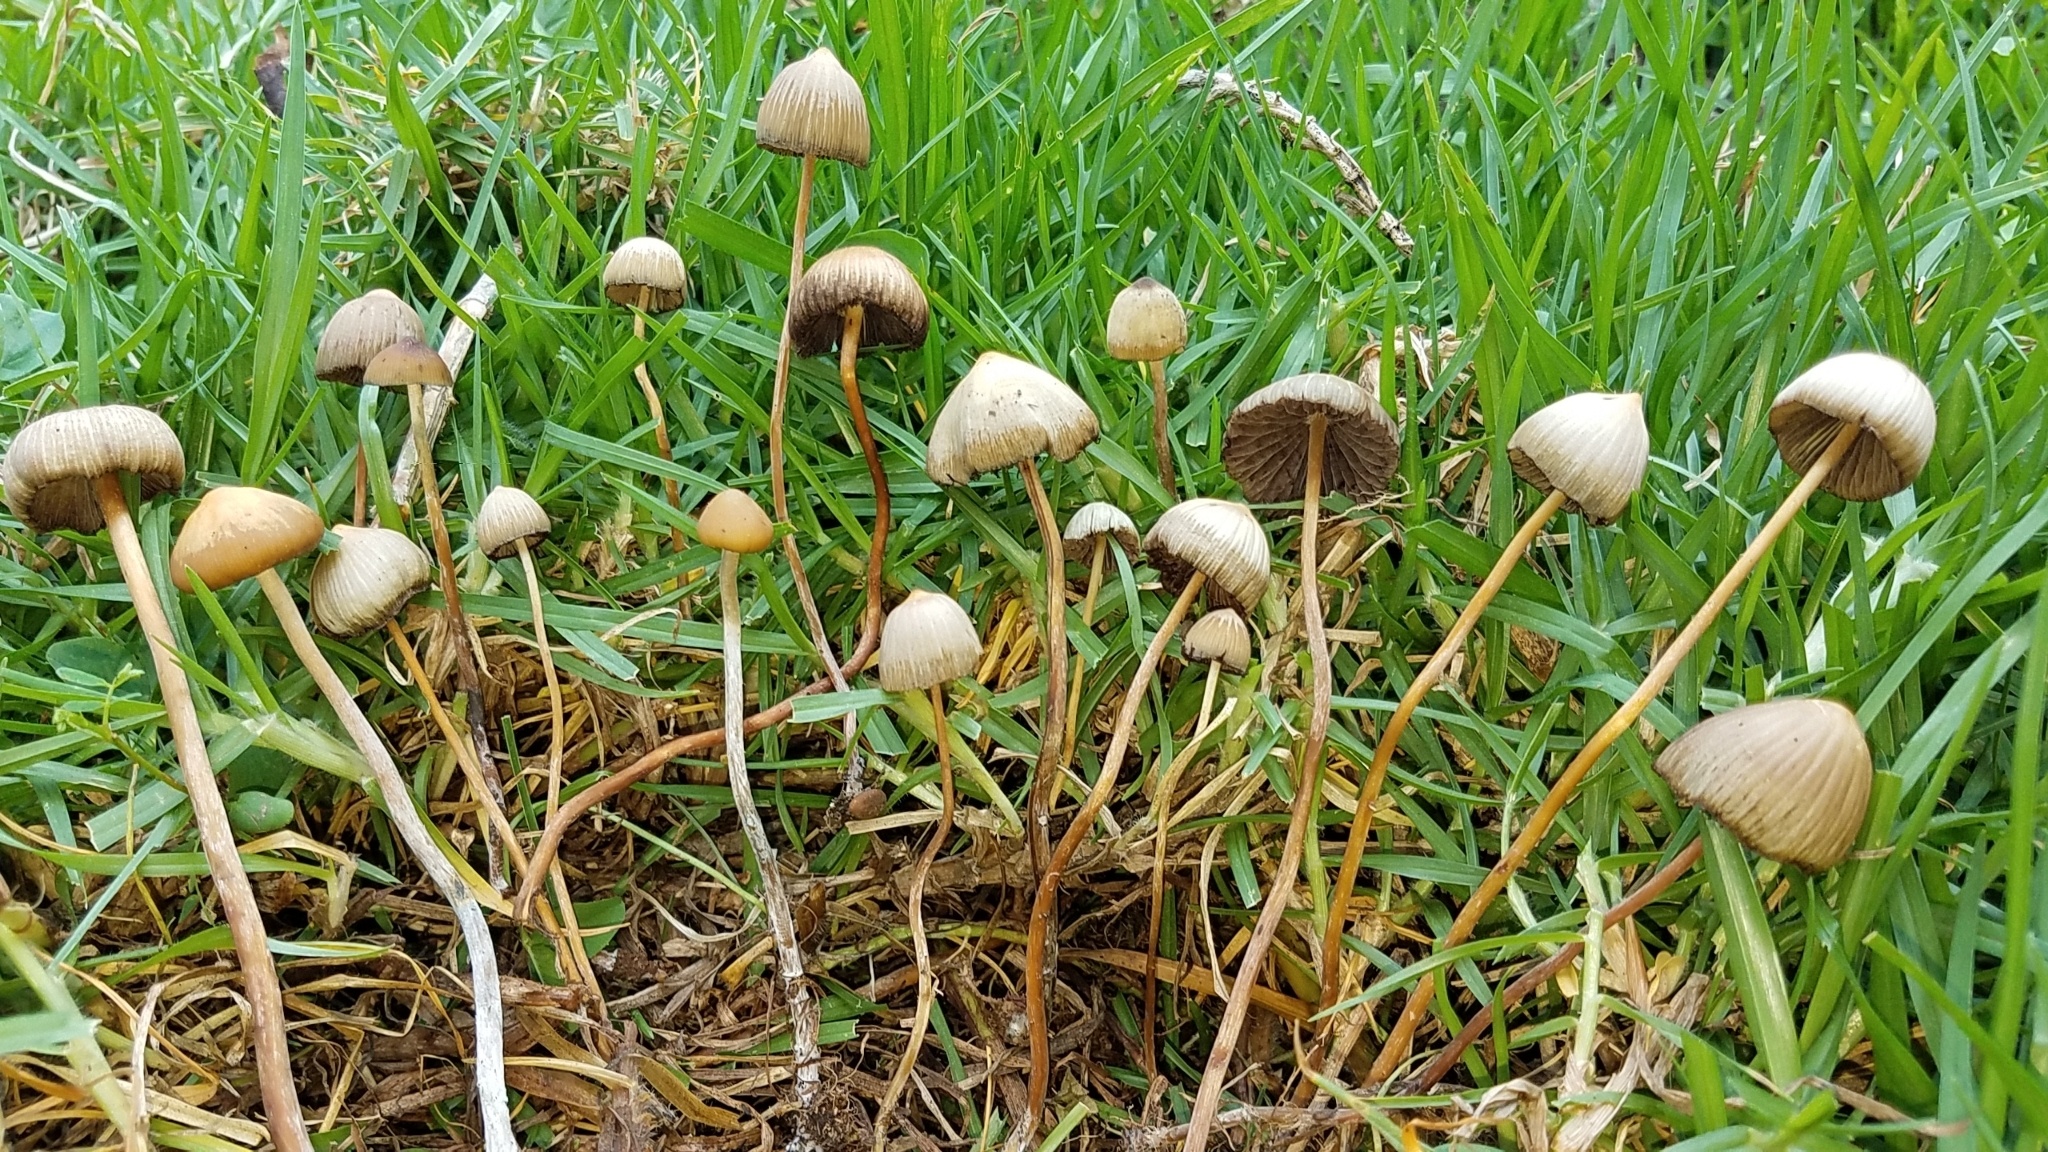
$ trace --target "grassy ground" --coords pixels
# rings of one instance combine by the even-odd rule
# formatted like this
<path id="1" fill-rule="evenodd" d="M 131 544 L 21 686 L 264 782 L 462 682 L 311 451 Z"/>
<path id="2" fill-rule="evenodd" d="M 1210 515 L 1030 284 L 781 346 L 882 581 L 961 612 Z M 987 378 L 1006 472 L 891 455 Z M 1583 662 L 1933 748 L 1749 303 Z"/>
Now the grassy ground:
<path id="1" fill-rule="evenodd" d="M 1023 354 L 1072 382 L 1104 421 L 1082 458 L 1044 473 L 1061 510 L 1111 499 L 1148 524 L 1161 509 L 1141 375 L 1107 359 L 1100 332 L 1110 296 L 1149 273 L 1192 305 L 1193 342 L 1172 364 L 1183 484 L 1232 495 L 1220 462 L 1222 418 L 1270 379 L 1310 370 L 1356 373 L 1369 343 L 1407 325 L 1462 337 L 1426 379 L 1413 357 L 1381 373 L 1381 399 L 1406 418 L 1398 495 L 1370 507 L 1332 498 L 1336 719 L 1322 833 L 1266 983 L 1310 999 L 1344 806 L 1390 706 L 1533 498 L 1512 479 L 1504 444 L 1518 419 L 1549 399 L 1596 385 L 1645 395 L 1654 457 L 1646 487 L 1617 529 L 1560 518 L 1490 615 L 1397 760 L 1359 898 L 1375 911 L 1353 942 L 1383 1029 L 1431 956 L 1430 943 L 1544 789 L 1791 484 L 1760 417 L 1801 368 L 1846 346 L 1888 351 L 1925 375 L 1940 406 L 1934 460 L 1915 488 L 1875 505 L 1817 498 L 1662 702 L 1567 812 L 1563 837 L 1455 955 L 1419 1055 L 1700 821 L 1651 770 L 1654 748 L 1702 715 L 1772 695 L 1825 693 L 1857 708 L 1880 769 L 1861 852 L 1818 878 L 1751 860 L 1761 902 L 1721 899 L 1702 872 L 1608 937 L 1603 995 L 1586 998 L 1575 976 L 1511 1012 L 1453 1073 L 1442 1096 L 1372 1100 L 1362 1065 L 1302 1138 L 1397 1141 L 1457 1116 L 1492 1086 L 1490 1119 L 1461 1137 L 1563 1146 L 2038 1147 L 2048 1138 L 2048 878 L 2034 844 L 2048 623 L 2048 432 L 2043 432 L 2044 10 L 1905 0 L 1895 3 L 0 4 L 0 440 L 32 415 L 77 402 L 158 406 L 182 436 L 194 481 L 141 516 L 144 545 L 160 561 L 192 498 L 238 479 L 348 510 L 349 450 L 366 433 L 384 519 L 405 417 L 395 401 L 314 383 L 310 342 L 339 300 L 385 285 L 418 302 L 437 334 L 463 291 L 487 273 L 503 291 L 439 446 L 458 540 L 491 485 L 540 496 L 557 527 L 539 555 L 570 681 L 572 792 L 666 735 L 712 727 L 718 693 L 713 553 L 671 554 L 658 474 L 679 480 L 686 509 L 726 484 L 766 497 L 765 426 L 798 165 L 755 148 L 753 108 L 785 59 L 831 44 L 863 80 L 874 118 L 874 163 L 821 166 L 812 255 L 859 239 L 899 252 L 924 279 L 935 337 L 919 352 L 863 368 L 897 501 L 891 600 L 912 587 L 954 592 L 981 623 L 991 653 L 952 704 L 985 775 L 963 774 L 963 825 L 926 903 L 946 992 L 915 1088 L 897 1123 L 921 1148 L 999 1143 L 1023 1093 L 1015 1028 L 1025 893 L 1011 816 L 1037 749 L 1036 539 L 1015 475 L 942 492 L 922 475 L 923 431 L 958 375 L 984 347 Z M 0 987 L 6 1138 L 25 1148 L 113 1138 L 58 1052 L 95 1025 L 125 1080 L 138 1012 L 165 1147 L 230 1147 L 253 1136 L 254 1092 L 230 954 L 187 815 L 147 663 L 103 538 L 39 538 L 0 520 L 0 844 L 13 901 L 32 907 L 62 991 L 14 977 Z M 326 1147 L 463 1146 L 474 1139 L 459 1046 L 467 1042 L 453 928 L 354 781 L 361 775 L 253 587 L 174 602 L 231 793 L 293 806 L 244 833 L 287 987 L 302 1099 Z M 789 1124 L 757 902 L 716 762 L 682 762 L 585 822 L 564 851 L 615 1022 L 648 1059 L 620 1057 L 576 1020 L 546 938 L 496 921 L 513 984 L 516 1122 L 536 1147 L 601 1131 L 648 1147 L 750 1148 Z M 829 1081 L 869 1107 L 900 1052 L 912 988 L 902 897 L 891 878 L 922 844 L 919 829 L 832 831 L 838 709 L 858 706 L 863 739 L 896 813 L 936 805 L 928 714 L 867 687 L 803 710 L 749 749 L 796 880 L 821 994 Z M 1051 1118 L 1056 1136 L 1162 1139 L 1186 1116 L 1219 1003 L 1190 990 L 1166 997 L 1163 1088 L 1146 1092 L 1134 978 L 1105 949 L 1143 949 L 1145 872 L 1136 849 L 1087 860 L 1068 900 Z M 1262 663 L 1228 690 L 1244 718 L 1193 760 L 1191 779 L 1224 775 L 1222 803 L 1177 829 L 1163 945 L 1199 975 L 1273 888 L 1301 666 L 1278 592 L 1254 613 Z M 857 629 L 871 507 L 836 378 L 825 360 L 798 362 L 790 421 L 794 525 L 835 642 Z M 546 756 L 545 702 L 518 567 L 466 555 L 467 604 L 481 620 L 493 689 L 487 697 L 507 779 Z M 377 639 L 331 645 L 439 822 L 483 866 L 474 801 Z M 1415 246 L 1407 255 L 1341 201 L 1337 169 L 1243 107 L 1205 106 L 1173 82 L 1191 65 L 1264 79 L 1354 150 Z M 1071 627 L 1090 664 L 1075 772 L 1090 780 L 1127 673 L 1166 606 L 1143 563 L 1116 565 L 1094 629 Z M 602 253 L 651 230 L 677 243 L 692 267 L 692 300 L 641 344 L 597 290 Z M 817 674 L 779 553 L 747 568 L 751 690 L 772 702 Z M 1298 1032 L 1262 1013 L 1240 1044 L 1236 1099 L 1278 1103 L 1292 1081 Z M 1149 777 L 1185 747 L 1201 671 L 1170 660 L 1137 749 Z M 281 120 L 263 108 L 249 62 L 282 18 L 310 50 L 311 69 Z M 668 404 L 677 464 L 659 463 L 630 367 L 647 350 Z M 1789 1016 L 1745 1005 L 1731 963 L 1779 964 L 1792 990 Z M 1761 1080 L 1761 1037 L 1793 1036 L 1812 1080 Z M 1270 509 L 1279 588 L 1291 588 L 1298 518 Z M 1110 808 L 1120 829 L 1150 810 L 1136 783 Z M 514 783 L 516 826 L 537 832 L 532 782 Z"/>

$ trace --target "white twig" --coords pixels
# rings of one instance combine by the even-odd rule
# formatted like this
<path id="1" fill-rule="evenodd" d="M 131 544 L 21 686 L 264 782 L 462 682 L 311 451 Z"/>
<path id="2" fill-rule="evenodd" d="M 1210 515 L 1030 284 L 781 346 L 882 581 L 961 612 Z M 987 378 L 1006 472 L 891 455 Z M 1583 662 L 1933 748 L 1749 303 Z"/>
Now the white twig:
<path id="1" fill-rule="evenodd" d="M 474 325 L 482 323 L 489 318 L 498 297 L 498 287 L 491 276 L 484 274 L 479 276 L 466 295 L 458 302 L 459 314 L 452 318 L 438 351 L 452 377 L 458 377 L 475 338 Z M 392 470 L 391 485 L 393 498 L 400 506 L 409 503 L 417 477 L 417 460 L 413 437 L 408 433 Z M 452 388 L 428 387 L 423 398 L 424 442 L 432 444 L 437 438 L 453 400 Z"/>

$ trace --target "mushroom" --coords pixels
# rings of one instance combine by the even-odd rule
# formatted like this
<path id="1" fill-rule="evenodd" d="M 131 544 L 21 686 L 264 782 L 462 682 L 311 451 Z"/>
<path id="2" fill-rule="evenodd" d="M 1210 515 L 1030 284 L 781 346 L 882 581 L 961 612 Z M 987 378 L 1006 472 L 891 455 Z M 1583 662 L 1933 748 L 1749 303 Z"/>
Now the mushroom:
<path id="1" fill-rule="evenodd" d="M 501 485 L 490 490 L 471 522 L 476 544 L 490 560 L 504 559 L 517 552 L 524 575 L 533 617 L 535 637 L 550 701 L 550 735 L 546 813 L 551 820 L 559 806 L 564 734 L 564 713 L 561 691 L 547 634 L 541 588 L 530 547 L 547 536 L 552 522 L 536 499 L 518 487 Z"/>
<path id="2" fill-rule="evenodd" d="M 123 405 L 106 405 L 52 413 L 22 426 L 0 461 L 0 483 L 9 509 L 31 532 L 73 531 L 90 534 L 105 528 L 147 643 L 204 856 L 229 927 L 250 1008 L 252 1035 L 269 1132 L 278 1149 L 310 1152 L 286 1042 L 283 1003 L 259 908 L 241 861 L 176 644 L 132 520 L 120 477 L 135 474 L 144 500 L 178 489 L 186 476 L 182 448 L 170 426 L 149 410 Z"/>
<path id="3" fill-rule="evenodd" d="M 182 591 L 193 591 L 195 581 L 217 590 L 254 576 L 280 622 L 289 643 L 367 763 L 383 797 L 394 828 L 453 911 L 467 945 L 473 993 L 478 1111 L 489 1150 L 511 1152 L 518 1147 L 511 1125 L 504 1074 L 503 1011 L 494 943 L 480 905 L 440 848 L 418 812 L 406 782 L 375 730 L 321 651 L 275 567 L 317 549 L 324 533 L 320 514 L 292 498 L 257 488 L 221 487 L 206 493 L 177 537 L 171 554 L 172 580 Z"/>
<path id="4" fill-rule="evenodd" d="M 1082 506 L 1071 516 L 1062 535 L 1063 546 L 1091 549 L 1089 577 L 1082 605 L 1081 622 L 1084 628 L 1091 628 L 1109 543 L 1115 541 L 1129 557 L 1138 553 L 1139 539 L 1135 524 L 1127 514 L 1111 503 L 1091 502 Z M 1077 650 L 1073 657 L 1067 694 L 1062 764 L 1071 759 L 1078 723 L 1084 656 Z"/>
<path id="5" fill-rule="evenodd" d="M 426 341 L 425 329 L 413 307 L 393 293 L 380 287 L 341 305 L 330 319 L 316 348 L 314 367 L 316 380 L 349 385 L 362 385 L 365 369 L 374 357 L 388 347 L 403 340 Z M 359 437 L 355 455 L 354 504 L 353 524 L 364 524 L 367 513 L 367 463 L 363 445 Z"/>
<path id="6" fill-rule="evenodd" d="M 644 235 L 626 240 L 612 253 L 602 273 L 602 288 L 609 301 L 633 310 L 634 340 L 645 341 L 646 315 L 673 311 L 683 304 L 688 286 L 686 267 L 680 253 L 664 239 Z M 673 464 L 673 455 L 662 401 L 642 358 L 635 361 L 634 374 L 652 417 L 658 453 L 663 461 Z M 680 489 L 675 477 L 661 477 L 667 503 L 681 516 Z M 680 552 L 687 546 L 680 528 L 671 523 L 670 534 L 673 551 Z"/>
<path id="7" fill-rule="evenodd" d="M 916 590 L 888 614 L 882 628 L 878 658 L 878 675 L 884 691 L 903 693 L 927 692 L 932 710 L 942 798 L 937 824 L 912 873 L 908 891 L 909 917 L 919 987 L 917 1008 L 910 1021 L 910 1035 L 878 1109 L 875 1124 L 878 1142 L 917 1061 L 937 992 L 922 915 L 922 903 L 928 874 L 951 830 L 956 802 L 943 688 L 950 681 L 973 676 L 983 649 L 974 622 L 954 598 Z"/>
<path id="8" fill-rule="evenodd" d="M 1019 1122 L 1027 1143 L 1042 1112 L 1050 1079 L 1050 1041 L 1046 1004 L 1047 946 L 1064 870 L 1113 792 L 1136 724 L 1136 716 L 1168 640 L 1176 633 L 1198 593 L 1209 586 L 1212 600 L 1243 607 L 1259 601 L 1270 578 L 1270 551 L 1264 531 L 1247 506 L 1230 501 L 1202 498 L 1179 502 L 1163 513 L 1144 540 L 1145 554 L 1159 574 L 1163 588 L 1177 596 L 1132 673 L 1097 779 L 1048 859 L 1035 891 L 1027 936 L 1025 965 L 1026 1012 L 1030 1025 L 1031 1062 L 1026 1107 Z"/>
<path id="9" fill-rule="evenodd" d="M 1187 316 L 1173 290 L 1147 275 L 1130 284 L 1114 298 L 1107 319 L 1106 343 L 1109 354 L 1119 360 L 1146 364 L 1153 393 L 1153 441 L 1161 483 L 1170 501 L 1178 498 L 1168 425 L 1168 395 L 1165 359 L 1184 350 L 1187 343 Z"/>
<path id="10" fill-rule="evenodd" d="M 1769 421 L 1784 464 L 1802 476 L 1680 632 L 1671 640 L 1639 685 L 1564 768 L 1514 841 L 1469 897 L 1438 947 L 1452 948 L 1469 938 L 1487 907 L 1543 839 L 1581 781 L 1616 740 L 1631 729 L 1707 631 L 1814 492 L 1824 488 L 1848 500 L 1879 499 L 1910 487 L 1931 453 L 1936 427 L 1935 407 L 1926 386 L 1910 368 L 1886 356 L 1851 351 L 1825 359 L 1797 377 L 1774 401 Z M 1419 980 L 1374 1064 L 1369 1082 L 1384 1082 L 1407 1053 L 1434 991 L 1433 973 Z"/>
<path id="11" fill-rule="evenodd" d="M 1744 706 L 1703 721 L 1669 744 L 1655 761 L 1656 769 L 1683 802 L 1706 811 L 1746 847 L 1775 860 L 1815 874 L 1830 869 L 1847 855 L 1863 823 L 1872 782 L 1871 753 L 1853 712 L 1836 701 L 1814 698 L 1794 698 Z"/>

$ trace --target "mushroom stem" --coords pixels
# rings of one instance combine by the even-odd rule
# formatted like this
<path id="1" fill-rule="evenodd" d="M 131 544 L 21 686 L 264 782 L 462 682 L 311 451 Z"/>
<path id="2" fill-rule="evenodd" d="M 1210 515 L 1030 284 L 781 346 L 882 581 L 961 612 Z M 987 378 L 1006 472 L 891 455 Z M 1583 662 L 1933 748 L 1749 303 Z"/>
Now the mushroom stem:
<path id="1" fill-rule="evenodd" d="M 367 522 L 367 498 L 368 480 L 366 450 L 363 443 L 359 440 L 354 456 L 353 526 L 361 527 Z"/>
<path id="2" fill-rule="evenodd" d="M 1469 938 L 1487 907 L 1541 842 L 1580 782 L 1612 744 L 1630 730 L 1718 617 L 1758 563 L 1768 555 L 1776 539 L 1850 450 L 1863 428 L 1857 423 L 1846 421 L 1821 456 L 1817 459 L 1648 672 L 1640 685 L 1567 765 L 1504 856 L 1487 872 L 1437 946 L 1439 950 L 1454 947 Z M 1373 1065 L 1366 1084 L 1382 1084 L 1409 1053 L 1416 1028 L 1427 1011 L 1434 989 L 1434 974 L 1425 974 L 1419 981 Z"/>
<path id="3" fill-rule="evenodd" d="M 1050 873 L 1050 809 L 1059 791 L 1064 770 L 1067 653 L 1064 554 L 1062 534 L 1034 461 L 1027 460 L 1019 467 L 1040 531 L 1046 564 L 1043 664 L 1047 673 L 1047 684 L 1041 707 L 1040 747 L 1028 801 L 1031 854 L 1041 880 Z"/>
<path id="4" fill-rule="evenodd" d="M 251 1031 L 268 1126 L 274 1146 L 285 1152 L 311 1152 L 300 1107 L 285 1034 L 284 1010 L 277 976 L 258 905 L 240 857 L 199 723 L 189 683 L 178 657 L 174 634 L 157 594 L 118 476 L 107 474 L 94 479 L 95 493 L 118 565 L 131 596 L 138 624 L 147 638 L 184 784 L 210 873 L 228 923 L 250 1009 Z"/>
<path id="5" fill-rule="evenodd" d="M 1029 1144 L 1044 1106 L 1050 1079 L 1050 1037 L 1046 998 L 1048 939 L 1064 870 L 1112 794 L 1135 727 L 1137 714 L 1161 655 L 1204 584 L 1206 576 L 1197 569 L 1172 606 L 1134 669 L 1097 779 L 1056 846 L 1051 850 L 1035 891 L 1028 931 L 1025 965 L 1026 1005 L 1030 1044 L 1030 1070 L 1025 1111 L 1017 1121 L 1025 1144 Z M 1047 540 L 1057 542 L 1057 534 L 1048 534 Z"/>
<path id="6" fill-rule="evenodd" d="M 1176 479 L 1168 427 L 1168 398 L 1167 379 L 1164 360 L 1147 361 L 1153 397 L 1153 440 L 1161 482 L 1170 504 L 1179 498 L 1176 489 Z"/>
<path id="7" fill-rule="evenodd" d="M 1079 710 L 1085 656 L 1077 649 L 1073 655 L 1066 698 L 1064 743 L 1062 749 L 1062 763 L 1070 763 L 1079 725 Z M 1108 536 L 1097 534 L 1092 545 L 1089 577 L 1082 605 L 1081 622 L 1084 628 L 1091 628 L 1106 557 Z"/>
<path id="8" fill-rule="evenodd" d="M 548 819 L 552 820 L 558 808 L 564 750 L 565 728 L 562 695 L 548 637 L 540 584 L 528 544 L 523 536 L 515 542 L 525 578 L 534 622 L 535 637 L 550 701 L 550 738 L 548 760 L 548 782 L 545 812 Z"/>
<path id="9" fill-rule="evenodd" d="M 1154 794 L 1155 832 L 1149 899 L 1142 1043 L 1141 1055 L 1148 1078 L 1157 1075 L 1157 1011 L 1158 991 L 1157 964 L 1163 908 L 1164 876 L 1168 837 L 1171 825 L 1173 793 L 1184 764 L 1183 758 L 1175 757 L 1159 780 Z M 1222 667 L 1221 660 L 1211 660 L 1209 664 L 1194 740 L 1200 740 L 1209 727 L 1211 710 Z"/>
<path id="10" fill-rule="evenodd" d="M 875 509 L 867 560 L 863 631 L 878 631 L 883 617 L 882 600 L 883 568 L 886 544 L 892 521 L 890 488 L 859 389 L 856 366 L 864 320 L 864 306 L 855 303 L 846 309 L 840 345 L 839 373 L 850 415 L 870 476 Z"/>
<path id="11" fill-rule="evenodd" d="M 653 419 L 656 444 L 660 458 L 667 463 L 673 464 L 673 454 L 662 401 L 647 369 L 644 358 L 635 362 L 634 374 Z M 635 340 L 645 342 L 645 311 L 650 305 L 651 290 L 644 285 L 639 290 L 639 305 L 634 314 L 633 327 Z M 681 515 L 680 491 L 677 479 L 664 475 L 662 481 L 665 498 L 672 509 Z M 679 554 L 687 548 L 681 527 L 672 523 L 669 528 L 672 551 Z"/>
<path id="12" fill-rule="evenodd" d="M 480 904 L 442 852 L 416 808 L 406 783 L 377 733 L 319 649 L 286 585 L 272 569 L 263 569 L 256 577 L 297 656 L 365 759 L 378 786 L 395 830 L 454 913 L 468 950 L 475 1029 L 474 1048 L 478 1115 L 490 1152 L 512 1152 L 519 1146 L 510 1123 L 509 1101 L 504 1077 L 503 1004 L 494 943 Z"/>

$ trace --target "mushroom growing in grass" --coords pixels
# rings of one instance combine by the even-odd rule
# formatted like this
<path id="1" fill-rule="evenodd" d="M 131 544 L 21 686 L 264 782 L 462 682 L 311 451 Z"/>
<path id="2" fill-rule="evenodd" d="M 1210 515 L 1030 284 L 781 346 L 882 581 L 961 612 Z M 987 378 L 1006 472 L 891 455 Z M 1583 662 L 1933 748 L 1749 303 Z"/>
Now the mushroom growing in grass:
<path id="1" fill-rule="evenodd" d="M 1493 899 L 1542 841 L 1581 781 L 1617 739 L 1630 730 L 1712 625 L 1814 492 L 1824 489 L 1849 500 L 1876 500 L 1911 487 L 1931 453 L 1936 427 L 1935 405 L 1923 382 L 1909 367 L 1887 356 L 1851 351 L 1825 359 L 1797 377 L 1774 400 L 1769 420 L 1783 462 L 1802 476 L 1686 624 L 1654 662 L 1639 685 L 1564 768 L 1509 849 L 1474 890 L 1438 946 L 1449 949 L 1468 939 Z M 1369 1083 L 1383 1083 L 1406 1055 L 1435 990 L 1433 974 L 1424 974 L 1413 991 L 1369 1074 Z"/>
<path id="2" fill-rule="evenodd" d="M 1161 483 L 1169 500 L 1178 499 L 1171 441 L 1168 430 L 1168 394 L 1165 360 L 1185 349 L 1187 342 L 1187 317 L 1172 289 L 1147 275 L 1129 284 L 1113 300 L 1107 320 L 1106 343 L 1109 354 L 1115 359 L 1146 364 L 1152 389 L 1152 416 L 1153 442 Z"/>
<path id="3" fill-rule="evenodd" d="M 1062 536 L 1063 545 L 1077 549 L 1085 547 L 1090 550 L 1089 575 L 1082 604 L 1081 622 L 1084 629 L 1092 626 L 1109 544 L 1114 541 L 1129 556 L 1136 556 L 1139 540 L 1135 524 L 1125 512 L 1110 503 L 1092 502 L 1082 506 L 1070 517 Z M 1078 723 L 1084 656 L 1078 650 L 1074 653 L 1069 679 L 1065 719 L 1065 742 L 1062 751 L 1062 764 L 1071 759 Z"/>
<path id="4" fill-rule="evenodd" d="M 1270 552 L 1264 529 L 1244 504 L 1200 497 L 1175 504 L 1160 517 L 1144 540 L 1145 551 L 1164 588 L 1177 596 L 1133 672 L 1095 782 L 1051 854 L 1037 884 L 1028 929 L 1025 965 L 1026 1011 L 1030 1026 L 1030 1073 L 1025 1111 L 1019 1122 L 1028 1141 L 1043 1108 L 1050 1080 L 1050 1041 L 1046 1003 L 1046 958 L 1064 870 L 1113 792 L 1136 725 L 1137 712 L 1168 641 L 1177 631 L 1199 592 L 1208 586 L 1212 600 L 1225 606 L 1248 607 L 1261 600 L 1270 578 Z"/>
<path id="5" fill-rule="evenodd" d="M 364 370 L 364 385 L 405 390 L 408 400 L 411 431 L 419 464 L 421 481 L 446 608 L 456 646 L 458 668 L 467 670 L 467 679 L 474 679 L 473 654 L 468 644 L 469 626 L 463 608 L 430 445 L 424 439 L 423 395 L 425 386 L 453 387 L 454 380 L 440 354 L 422 342 L 408 339 L 392 345 L 376 356 Z"/>
<path id="6" fill-rule="evenodd" d="M 138 538 L 121 477 L 135 475 L 144 500 L 178 489 L 186 476 L 182 448 L 170 426 L 149 410 L 123 405 L 107 405 L 52 413 L 21 427 L 0 463 L 0 481 L 9 510 L 31 531 L 107 532 L 151 658 L 202 849 L 230 931 L 250 1010 L 252 1037 L 269 1132 L 278 1149 L 310 1152 L 286 1041 L 283 1003 L 260 911 L 240 857 L 175 640 Z"/>
<path id="7" fill-rule="evenodd" d="M 611 255 L 602 273 L 603 292 L 613 303 L 633 309 L 633 325 L 635 341 L 645 341 L 646 315 L 670 312 L 682 306 L 687 293 L 687 271 L 680 253 L 665 240 L 648 235 L 625 240 Z M 673 463 L 672 448 L 661 398 L 642 359 L 635 362 L 634 373 L 653 421 L 657 449 L 662 461 Z M 681 516 L 680 489 L 675 477 L 662 477 L 665 500 Z M 680 553 L 686 546 L 680 526 L 670 525 L 672 550 Z"/>
<path id="8" fill-rule="evenodd" d="M 564 712 L 561 692 L 547 633 L 541 589 L 530 547 L 547 536 L 552 524 L 541 504 L 521 488 L 500 485 L 489 492 L 473 518 L 472 528 L 477 546 L 492 560 L 504 559 L 517 552 L 525 579 L 533 618 L 534 633 L 550 701 L 550 733 L 546 814 L 551 820 L 558 808 L 564 737 Z"/>
<path id="9" fill-rule="evenodd" d="M 323 381 L 351 385 L 363 384 L 365 370 L 375 356 L 392 345 L 407 340 L 426 342 L 425 328 L 412 306 L 390 291 L 380 288 L 340 305 L 324 330 L 315 352 L 315 377 Z M 364 524 L 367 512 L 367 462 L 362 441 L 358 438 L 355 460 L 353 524 Z"/>
<path id="10" fill-rule="evenodd" d="M 398 835 L 453 911 L 467 946 L 473 995 L 477 1105 L 487 1147 L 494 1152 L 512 1152 L 518 1145 L 511 1126 L 503 1060 L 503 1010 L 495 948 L 480 904 L 440 848 L 416 808 L 408 785 L 377 733 L 321 651 L 275 567 L 317 549 L 324 533 L 320 515 L 292 498 L 257 488 L 221 487 L 207 493 L 187 521 L 171 551 L 172 579 L 181 590 L 192 591 L 196 581 L 217 590 L 254 576 L 270 604 L 292 648 L 368 764 Z"/>

